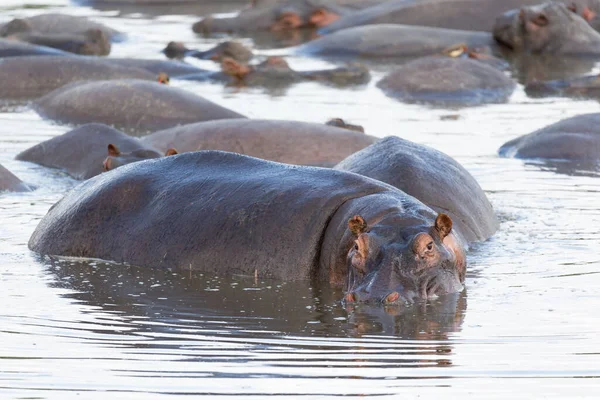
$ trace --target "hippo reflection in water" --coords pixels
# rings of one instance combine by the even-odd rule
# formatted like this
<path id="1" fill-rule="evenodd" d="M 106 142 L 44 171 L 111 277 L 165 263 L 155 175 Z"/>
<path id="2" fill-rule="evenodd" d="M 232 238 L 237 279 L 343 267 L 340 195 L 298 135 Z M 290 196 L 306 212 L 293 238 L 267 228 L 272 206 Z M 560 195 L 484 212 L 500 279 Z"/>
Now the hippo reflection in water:
<path id="1" fill-rule="evenodd" d="M 54 205 L 37 227 L 29 242 L 29 249 L 47 255 L 99 258 L 149 267 L 195 270 L 213 274 L 242 274 L 282 280 L 314 280 L 347 287 L 346 301 L 397 303 L 415 301 L 462 290 L 466 264 L 464 245 L 460 235 L 452 231 L 452 221 L 446 214 L 438 214 L 414 198 L 384 183 L 352 173 L 328 169 L 285 165 L 226 152 L 202 151 L 131 164 L 95 177 L 80 184 Z"/>

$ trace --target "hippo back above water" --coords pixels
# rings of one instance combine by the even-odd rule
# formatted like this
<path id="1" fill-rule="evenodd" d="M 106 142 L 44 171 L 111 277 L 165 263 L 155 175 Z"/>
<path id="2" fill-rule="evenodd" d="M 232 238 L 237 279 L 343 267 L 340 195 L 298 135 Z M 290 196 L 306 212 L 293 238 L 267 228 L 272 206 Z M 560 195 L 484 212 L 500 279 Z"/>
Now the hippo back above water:
<path id="1" fill-rule="evenodd" d="M 461 239 L 452 232 L 452 220 L 446 215 L 439 215 L 412 197 L 386 184 L 356 174 L 328 169 L 286 165 L 225 152 L 202 151 L 131 164 L 83 182 L 54 205 L 35 230 L 29 242 L 29 248 L 41 254 L 99 258 L 149 267 L 189 269 L 219 274 L 245 274 L 284 280 L 311 279 L 349 287 L 348 301 L 409 301 L 462 290 L 466 262 Z"/>

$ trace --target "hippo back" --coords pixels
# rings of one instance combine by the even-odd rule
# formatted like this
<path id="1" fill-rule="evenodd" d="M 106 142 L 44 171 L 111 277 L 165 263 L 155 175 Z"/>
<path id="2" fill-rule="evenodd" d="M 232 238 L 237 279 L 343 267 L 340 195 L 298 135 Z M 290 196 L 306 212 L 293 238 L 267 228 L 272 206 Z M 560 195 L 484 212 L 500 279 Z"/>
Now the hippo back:
<path id="1" fill-rule="evenodd" d="M 23 192 L 30 191 L 32 188 L 20 180 L 20 179 L 7 169 L 0 164 L 0 192 L 6 191 L 19 192 Z"/>
<path id="2" fill-rule="evenodd" d="M 451 216 L 456 230 L 469 242 L 488 239 L 497 230 L 498 224 L 493 208 L 480 186 L 467 170 L 449 156 L 434 149 L 396 137 L 387 137 L 340 162 L 334 169 L 349 171 L 367 176 L 389 184 L 416 198 L 436 211 L 445 213 Z"/>
<path id="3" fill-rule="evenodd" d="M 322 238 L 328 222 L 339 207 L 350 199 L 387 191 L 404 199 L 409 196 L 385 184 L 351 173 L 320 168 L 292 166 L 225 152 L 201 151 L 130 164 L 83 182 L 52 207 L 36 229 L 29 242 L 29 248 L 41 254 L 99 258 L 149 267 L 190 269 L 231 274 L 240 273 L 289 280 L 308 278 L 316 275 Z"/>

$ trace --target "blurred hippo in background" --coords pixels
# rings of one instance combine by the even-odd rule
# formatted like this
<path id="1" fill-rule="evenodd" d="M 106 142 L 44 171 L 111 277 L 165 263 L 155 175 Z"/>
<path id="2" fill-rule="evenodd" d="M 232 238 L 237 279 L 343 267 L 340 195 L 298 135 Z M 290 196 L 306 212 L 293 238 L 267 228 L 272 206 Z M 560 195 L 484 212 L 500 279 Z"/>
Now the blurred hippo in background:
<path id="1" fill-rule="evenodd" d="M 339 86 L 366 84 L 370 79 L 370 72 L 366 67 L 356 63 L 341 67 L 330 69 L 307 71 L 296 71 L 291 69 L 288 64 L 282 57 L 273 56 L 256 65 L 246 65 L 229 58 L 224 58 L 221 63 L 221 72 L 193 74 L 181 77 L 181 79 L 198 80 L 202 81 L 207 80 L 220 81 L 233 86 L 255 86 L 280 88 L 304 81 L 317 81 Z"/>
<path id="2" fill-rule="evenodd" d="M 545 54 L 579 56 L 600 56 L 600 34 L 591 27 L 586 20 L 569 9 L 565 4 L 557 3 L 548 3 L 510 11 L 499 17 L 496 21 L 493 32 L 495 40 L 513 51 L 531 54 Z"/>
<path id="3" fill-rule="evenodd" d="M 365 131 L 363 126 L 352 124 L 347 123 L 347 122 L 340 118 L 332 118 L 325 123 L 326 125 L 333 126 L 341 128 L 350 130 L 352 131 L 364 133 Z"/>
<path id="4" fill-rule="evenodd" d="M 129 133 L 140 134 L 194 122 L 228 118 L 245 118 L 244 116 L 185 90 L 154 82 L 132 79 L 76 83 L 64 86 L 49 93 L 34 102 L 33 107 L 41 116 L 61 123 L 72 124 L 82 124 L 94 122 L 104 123 Z"/>
<path id="5" fill-rule="evenodd" d="M 498 47 L 488 32 L 476 32 L 404 25 L 382 24 L 380 25 L 367 25 L 338 31 L 294 48 L 295 54 L 314 56 L 326 58 L 383 57 L 417 57 L 435 54 L 457 44 L 463 44 L 470 48 L 485 47 L 494 50 Z"/>
<path id="6" fill-rule="evenodd" d="M 76 54 L 87 55 L 106 56 L 110 54 L 111 48 L 111 44 L 110 40 L 102 30 L 96 29 L 90 29 L 82 33 L 58 34 L 53 34 L 33 32 L 27 32 L 9 35 L 5 38 L 12 40 L 16 40 L 37 45 L 45 46 Z"/>
<path id="7" fill-rule="evenodd" d="M 192 57 L 202 59 L 209 59 L 220 63 L 225 58 L 230 58 L 238 62 L 245 63 L 249 62 L 252 59 L 253 55 L 252 51 L 238 41 L 225 41 L 206 51 L 201 51 L 189 49 L 181 42 L 172 42 L 174 41 L 168 43 L 166 47 L 162 51 L 168 59 L 182 59 L 186 57 Z"/>
<path id="8" fill-rule="evenodd" d="M 30 191 L 34 188 L 30 186 L 21 181 L 20 179 L 7 169 L 0 164 L 0 193 L 5 191 L 10 192 L 24 192 Z"/>
<path id="9" fill-rule="evenodd" d="M 125 67 L 142 69 L 152 73 L 156 76 L 161 73 L 167 74 L 170 77 L 176 78 L 182 76 L 192 74 L 206 73 L 208 71 L 181 61 L 148 59 L 124 58 L 114 58 L 105 58 L 104 61 L 110 64 L 119 65 Z"/>
<path id="10" fill-rule="evenodd" d="M 600 161 L 600 113 L 594 113 L 580 115 L 565 119 L 510 141 L 500 147 L 499 154 L 504 157 L 511 157 L 525 159 L 543 159 L 577 161 Z"/>
<path id="11" fill-rule="evenodd" d="M 73 55 L 70 53 L 49 47 L 33 45 L 28 43 L 0 38 L 0 58 L 10 57 L 31 56 L 53 55 L 58 56 L 62 56 Z"/>
<path id="12" fill-rule="evenodd" d="M 347 302 L 394 303 L 413 302 L 462 291 L 466 265 L 465 250 L 460 233 L 454 232 L 452 219 L 447 214 L 438 214 L 414 198 L 387 184 L 356 174 L 329 169 L 287 165 L 226 152 L 202 151 L 131 164 L 81 183 L 55 204 L 39 224 L 29 241 L 29 249 L 44 255 L 96 258 L 154 268 L 169 268 L 223 275 L 237 274 L 254 276 L 260 279 L 307 280 L 345 287 Z"/>
<path id="13" fill-rule="evenodd" d="M 528 96 L 536 98 L 546 97 L 563 96 L 574 98 L 586 98 L 600 99 L 600 78 L 598 74 L 588 75 L 558 80 L 542 81 L 534 81 L 525 85 L 525 91 Z"/>
<path id="14" fill-rule="evenodd" d="M 0 36 L 7 36 L 24 33 L 34 33 L 51 35 L 62 34 L 70 35 L 71 34 L 83 34 L 88 31 L 93 30 L 100 30 L 108 38 L 112 41 L 119 41 L 125 38 L 124 34 L 116 30 L 99 23 L 94 22 L 85 17 L 81 17 L 57 13 L 47 13 L 25 18 L 18 18 L 0 25 Z"/>
<path id="15" fill-rule="evenodd" d="M 348 157 L 335 166 L 334 169 L 357 173 L 389 184 L 416 198 L 438 212 L 447 214 L 453 219 L 454 227 L 467 242 L 482 241 L 492 236 L 498 228 L 498 222 L 492 206 L 474 177 L 461 165 L 451 157 L 430 147 L 411 142 L 391 135 Z"/>

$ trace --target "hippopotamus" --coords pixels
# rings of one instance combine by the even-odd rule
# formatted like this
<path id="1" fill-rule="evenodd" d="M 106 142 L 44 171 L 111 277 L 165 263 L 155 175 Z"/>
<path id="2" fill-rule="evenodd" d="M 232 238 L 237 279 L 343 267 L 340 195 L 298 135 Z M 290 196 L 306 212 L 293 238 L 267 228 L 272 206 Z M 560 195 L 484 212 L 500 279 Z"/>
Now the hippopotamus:
<path id="1" fill-rule="evenodd" d="M 396 303 L 417 301 L 462 290 L 466 266 L 465 248 L 460 233 L 453 231 L 451 216 L 437 213 L 414 198 L 387 184 L 356 174 L 328 169 L 281 164 L 227 152 L 202 151 L 131 164 L 82 182 L 52 207 L 36 228 L 28 243 L 31 250 L 44 255 L 96 258 L 151 268 L 170 268 L 222 275 L 240 274 L 282 281 L 305 280 L 346 288 L 346 302 Z"/>
<path id="2" fill-rule="evenodd" d="M 36 56 L 47 55 L 64 56 L 71 55 L 73 54 L 45 46 L 39 46 L 13 40 L 9 40 L 0 38 L 0 58 L 26 56 Z"/>
<path id="3" fill-rule="evenodd" d="M 189 56 L 201 59 L 209 59 L 220 63 L 225 58 L 231 58 L 238 62 L 245 63 L 249 62 L 253 56 L 252 51 L 238 41 L 227 41 L 220 43 L 216 46 L 206 51 L 201 51 L 189 49 L 181 42 L 176 42 L 170 41 L 162 51 L 169 59 L 182 59 Z"/>
<path id="4" fill-rule="evenodd" d="M 67 84 L 80 81 L 87 81 L 131 78 L 151 81 L 156 79 L 155 75 L 147 71 L 141 69 L 110 64 L 94 58 L 53 56 L 24 56 L 22 57 L 13 57 L 0 60 L 0 97 L 4 99 L 32 99 L 43 95 Z"/>
<path id="5" fill-rule="evenodd" d="M 357 173 L 389 184 L 416 198 L 435 211 L 449 215 L 454 222 L 453 229 L 469 242 L 486 240 L 494 234 L 498 228 L 498 222 L 492 206 L 474 177 L 459 163 L 449 156 L 430 147 L 411 142 L 391 135 L 351 155 L 336 165 L 334 169 Z"/>
<path id="6" fill-rule="evenodd" d="M 500 147 L 499 152 L 500 156 L 527 159 L 545 159 L 579 161 L 600 161 L 600 113 L 580 115 L 568 118 L 507 142 Z"/>
<path id="7" fill-rule="evenodd" d="M 340 118 L 333 118 L 329 120 L 328 120 L 325 124 L 329 126 L 333 126 L 341 128 L 350 130 L 352 131 L 364 133 L 365 132 L 364 127 L 360 126 L 361 125 L 350 124 Z"/>
<path id="8" fill-rule="evenodd" d="M 438 53 L 451 46 L 458 44 L 464 44 L 469 47 L 487 47 L 493 50 L 497 47 L 491 35 L 485 32 L 476 32 L 404 25 L 383 24 L 379 25 L 367 25 L 341 30 L 296 47 L 292 51 L 301 55 L 309 55 L 327 58 L 336 57 L 418 57 Z"/>
<path id="9" fill-rule="evenodd" d="M 105 56 L 111 53 L 111 41 L 101 29 L 90 29 L 82 33 L 60 34 L 53 34 L 33 32 L 24 32 L 7 36 L 7 39 L 16 40 L 37 45 L 45 46 L 76 54 L 87 55 Z"/>
<path id="10" fill-rule="evenodd" d="M 431 56 L 418 59 L 405 64 L 396 69 L 376 84 L 389 96 L 408 102 L 421 102 L 434 104 L 471 105 L 506 102 L 515 89 L 516 83 L 502 72 L 495 68 L 472 59 L 437 56 Z"/>
<path id="11" fill-rule="evenodd" d="M 562 2 L 567 4 L 568 8 L 579 15 L 585 20 L 596 30 L 600 30 L 600 0 L 572 0 L 570 1 L 566 0 Z"/>
<path id="12" fill-rule="evenodd" d="M 31 191 L 32 187 L 24 183 L 20 179 L 7 169 L 0 164 L 0 192 L 8 191 L 11 192 L 24 192 Z"/>
<path id="13" fill-rule="evenodd" d="M 58 34 L 81 34 L 90 30 L 97 29 L 101 31 L 112 41 L 118 41 L 124 39 L 124 34 L 116 30 L 99 23 L 93 22 L 87 18 L 57 13 L 47 13 L 25 18 L 18 18 L 6 23 L 0 25 L 0 36 L 7 36 L 27 32 L 36 32 L 40 34 L 47 34 L 51 35 Z"/>
<path id="14" fill-rule="evenodd" d="M 104 123 L 133 134 L 140 134 L 194 122 L 228 118 L 245 118 L 244 116 L 188 91 L 155 82 L 132 79 L 99 81 L 70 84 L 50 92 L 33 103 L 33 109 L 43 117 L 67 124 L 83 124 L 93 122 Z"/>
<path id="15" fill-rule="evenodd" d="M 540 0 L 402 0 L 386 1 L 360 11 L 343 14 L 336 13 L 335 10 L 318 9 L 314 10 L 310 18 L 311 22 L 320 28 L 319 33 L 325 34 L 340 30 L 363 25 L 382 24 L 393 24 L 412 25 L 461 30 L 490 32 L 497 16 L 516 7 L 539 4 Z"/>
<path id="16" fill-rule="evenodd" d="M 600 98 L 600 80 L 598 74 L 595 74 L 557 80 L 543 81 L 535 81 L 528 83 L 525 87 L 525 92 L 531 97 L 561 96 L 565 96 L 573 98 Z"/>
<path id="17" fill-rule="evenodd" d="M 92 123 L 80 126 L 66 133 L 52 138 L 23 151 L 16 156 L 17 160 L 32 162 L 47 167 L 59 169 L 76 179 L 83 180 L 88 179 L 103 172 L 103 163 L 108 155 L 119 156 L 121 152 L 130 152 L 145 159 L 161 157 L 163 154 L 136 138 L 127 135 L 104 124 Z"/>
<path id="18" fill-rule="evenodd" d="M 370 145 L 376 141 L 375 137 L 331 126 L 313 123 L 279 120 L 260 120 L 225 119 L 184 125 L 156 132 L 140 140 L 146 147 L 156 149 L 162 153 L 169 153 L 170 149 L 176 149 L 179 153 L 203 150 L 220 150 L 239 153 L 268 160 L 293 164 L 331 167 L 349 155 Z M 109 166 L 113 168 L 144 159 L 127 154 L 120 157 L 114 157 Z"/>
<path id="19" fill-rule="evenodd" d="M 150 72 L 156 75 L 164 73 L 171 77 L 177 78 L 178 77 L 193 74 L 207 73 L 210 71 L 205 70 L 184 62 L 180 61 L 146 59 L 124 58 L 111 58 L 113 57 L 104 59 L 105 62 L 122 66 L 142 69 Z"/>
<path id="20" fill-rule="evenodd" d="M 242 64 L 230 58 L 224 58 L 221 63 L 221 72 L 193 74 L 180 77 L 181 79 L 198 80 L 202 81 L 207 80 L 219 81 L 234 86 L 284 87 L 296 83 L 304 81 L 317 81 L 329 83 L 340 86 L 366 84 L 370 79 L 370 71 L 364 66 L 356 63 L 332 69 L 305 71 L 296 71 L 291 69 L 286 61 L 282 57 L 272 56 L 257 65 L 250 65 Z"/>
<path id="21" fill-rule="evenodd" d="M 600 34 L 593 29 L 583 18 L 570 10 L 565 4 L 557 3 L 547 3 L 542 5 L 532 6 L 510 11 L 499 17 L 496 22 L 493 31 L 494 38 L 500 43 L 516 52 L 521 52 L 531 54 L 546 54 L 580 56 L 600 56 Z"/>

